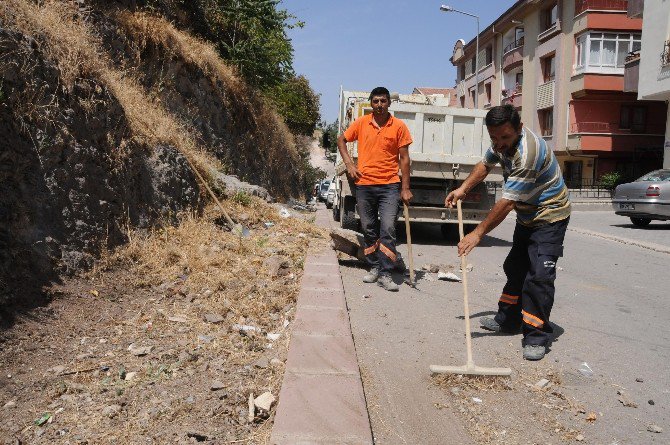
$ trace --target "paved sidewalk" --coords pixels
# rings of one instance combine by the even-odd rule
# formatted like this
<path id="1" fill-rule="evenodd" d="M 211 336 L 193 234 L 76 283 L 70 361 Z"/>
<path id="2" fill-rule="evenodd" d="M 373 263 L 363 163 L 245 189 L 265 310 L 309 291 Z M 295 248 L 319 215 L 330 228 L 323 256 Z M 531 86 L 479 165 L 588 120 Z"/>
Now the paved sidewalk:
<path id="1" fill-rule="evenodd" d="M 306 259 L 301 291 L 298 297 L 295 325 L 292 332 L 287 362 L 271 439 L 272 445 L 305 445 L 309 444 L 348 445 L 369 445 L 373 443 L 371 429 L 353 341 L 337 257 L 333 250 L 326 249 L 318 252 L 311 252 Z M 316 221 L 317 225 L 328 228 L 331 223 L 330 212 L 318 211 Z"/>

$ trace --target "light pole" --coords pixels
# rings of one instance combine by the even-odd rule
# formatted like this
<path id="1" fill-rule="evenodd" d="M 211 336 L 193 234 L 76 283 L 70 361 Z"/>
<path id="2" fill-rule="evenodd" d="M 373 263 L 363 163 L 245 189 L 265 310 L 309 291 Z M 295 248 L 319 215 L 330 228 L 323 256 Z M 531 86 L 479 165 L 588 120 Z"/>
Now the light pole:
<path id="1" fill-rule="evenodd" d="M 445 5 L 440 6 L 440 10 L 444 12 L 454 12 L 466 15 L 475 18 L 477 23 L 476 45 L 475 64 L 475 104 L 474 102 L 475 108 L 478 108 L 478 100 L 479 92 L 478 90 L 479 78 L 478 74 L 479 70 L 479 62 L 478 64 L 479 56 L 479 16 L 466 12 L 455 9 L 453 7 Z"/>

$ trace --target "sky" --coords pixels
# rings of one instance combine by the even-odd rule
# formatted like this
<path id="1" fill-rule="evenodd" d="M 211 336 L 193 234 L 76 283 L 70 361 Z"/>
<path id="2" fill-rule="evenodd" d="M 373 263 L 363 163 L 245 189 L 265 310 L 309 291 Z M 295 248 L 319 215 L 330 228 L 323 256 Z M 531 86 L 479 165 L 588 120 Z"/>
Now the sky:
<path id="1" fill-rule="evenodd" d="M 430 0 L 283 0 L 279 6 L 306 23 L 304 28 L 289 30 L 288 35 L 294 46 L 294 70 L 308 78 L 313 89 L 320 94 L 322 120 L 332 122 L 337 118 L 340 85 L 346 90 L 368 91 L 377 86 L 385 86 L 392 92 L 410 94 L 414 87 L 451 87 L 455 85 L 456 71 L 449 61 L 457 39 L 471 40 L 476 34 L 476 19 L 455 12 L 446 13 L 439 10 L 441 3 L 480 17 L 480 30 L 484 29 L 513 4 L 515 0 L 447 0 L 443 2 Z"/>

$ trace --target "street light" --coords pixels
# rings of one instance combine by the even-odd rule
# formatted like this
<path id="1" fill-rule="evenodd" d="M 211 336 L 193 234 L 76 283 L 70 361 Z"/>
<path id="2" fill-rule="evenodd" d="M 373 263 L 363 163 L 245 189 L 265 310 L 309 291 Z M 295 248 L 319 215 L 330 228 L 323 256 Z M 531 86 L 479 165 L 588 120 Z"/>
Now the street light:
<path id="1" fill-rule="evenodd" d="M 479 16 L 466 12 L 455 9 L 453 7 L 446 5 L 440 5 L 440 11 L 447 12 L 454 12 L 466 15 L 475 18 L 477 23 L 476 45 L 475 66 L 475 108 L 478 108 L 478 100 L 479 92 L 478 90 L 479 78 L 478 74 L 479 70 L 479 62 L 478 64 L 479 56 Z"/>

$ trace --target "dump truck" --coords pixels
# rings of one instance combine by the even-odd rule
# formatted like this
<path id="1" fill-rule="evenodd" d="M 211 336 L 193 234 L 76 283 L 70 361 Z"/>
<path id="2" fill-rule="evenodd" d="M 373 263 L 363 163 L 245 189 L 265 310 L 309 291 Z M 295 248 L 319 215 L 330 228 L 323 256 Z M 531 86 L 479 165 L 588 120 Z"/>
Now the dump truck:
<path id="1" fill-rule="evenodd" d="M 444 203 L 447 193 L 459 187 L 481 158 L 491 143 L 483 121 L 487 111 L 449 107 L 447 98 L 441 95 L 431 96 L 412 94 L 406 95 L 392 94 L 392 101 L 389 111 L 394 117 L 402 120 L 408 127 L 414 141 L 409 147 L 410 160 L 410 185 L 413 196 L 409 209 L 410 222 L 438 223 L 442 225 L 442 231 L 445 236 L 454 232 L 458 219 L 456 209 L 445 208 Z M 338 151 L 336 161 L 336 195 L 333 205 L 333 217 L 344 229 L 359 230 L 360 219 L 356 209 L 355 186 L 348 176 L 341 156 Z M 495 188 L 490 185 L 503 182 L 502 169 L 495 167 L 484 182 L 470 191 L 463 201 L 463 218 L 467 231 L 483 220 L 491 209 L 495 201 Z M 343 133 L 356 118 L 372 112 L 368 92 L 340 90 L 339 126 L 338 135 Z M 353 160 L 357 162 L 357 141 L 347 144 L 348 151 Z M 399 212 L 399 220 L 403 220 L 403 212 Z"/>

